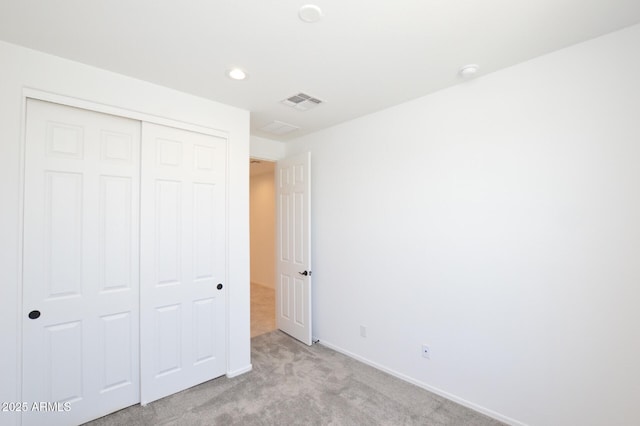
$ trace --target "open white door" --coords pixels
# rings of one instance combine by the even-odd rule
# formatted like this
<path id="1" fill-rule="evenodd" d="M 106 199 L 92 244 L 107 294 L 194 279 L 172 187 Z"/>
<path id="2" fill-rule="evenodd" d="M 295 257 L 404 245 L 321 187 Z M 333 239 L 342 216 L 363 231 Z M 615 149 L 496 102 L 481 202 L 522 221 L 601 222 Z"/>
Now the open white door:
<path id="1" fill-rule="evenodd" d="M 141 403 L 145 404 L 225 374 L 226 368 L 226 139 L 143 122 L 142 140 L 141 243 L 140 277 L 141 282 L 140 305 L 141 337 Z"/>
<path id="2" fill-rule="evenodd" d="M 310 152 L 302 154 L 279 161 L 276 168 L 277 250 L 276 305 L 276 322 L 279 329 L 308 345 L 312 345 L 311 278 L 311 260 L 310 211 Z"/>

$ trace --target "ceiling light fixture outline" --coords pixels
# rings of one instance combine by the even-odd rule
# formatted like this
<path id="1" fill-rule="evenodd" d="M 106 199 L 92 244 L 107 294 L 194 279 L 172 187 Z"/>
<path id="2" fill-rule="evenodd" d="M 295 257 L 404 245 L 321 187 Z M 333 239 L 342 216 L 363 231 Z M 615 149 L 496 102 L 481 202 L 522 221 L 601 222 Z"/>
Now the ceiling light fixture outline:
<path id="1" fill-rule="evenodd" d="M 301 20 L 306 23 L 315 23 L 321 20 L 324 15 L 321 9 L 316 5 L 310 4 L 301 6 L 298 12 L 298 15 Z"/>
<path id="2" fill-rule="evenodd" d="M 248 78 L 248 74 L 241 68 L 236 67 L 229 69 L 227 72 L 227 76 L 232 79 L 238 81 L 246 80 Z"/>
<path id="3" fill-rule="evenodd" d="M 467 64 L 459 69 L 459 75 L 463 78 L 469 78 L 473 76 L 477 73 L 479 69 L 479 65 L 475 64 Z"/>

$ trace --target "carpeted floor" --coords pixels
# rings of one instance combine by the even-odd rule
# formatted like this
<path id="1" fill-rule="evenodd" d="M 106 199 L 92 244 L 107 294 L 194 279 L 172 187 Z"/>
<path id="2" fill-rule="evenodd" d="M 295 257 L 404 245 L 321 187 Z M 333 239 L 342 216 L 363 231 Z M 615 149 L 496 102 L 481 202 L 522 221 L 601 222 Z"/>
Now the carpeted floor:
<path id="1" fill-rule="evenodd" d="M 93 426 L 136 425 L 276 425 L 280 426 L 297 425 L 454 425 L 495 426 L 501 423 L 361 363 L 318 344 L 308 347 L 277 330 L 252 339 L 252 355 L 253 371 L 231 379 L 222 377 L 152 403 L 145 407 L 137 405 L 89 423 Z"/>
<path id="2" fill-rule="evenodd" d="M 251 338 L 272 331 L 276 330 L 275 307 L 275 290 L 271 288 L 251 282 Z"/>

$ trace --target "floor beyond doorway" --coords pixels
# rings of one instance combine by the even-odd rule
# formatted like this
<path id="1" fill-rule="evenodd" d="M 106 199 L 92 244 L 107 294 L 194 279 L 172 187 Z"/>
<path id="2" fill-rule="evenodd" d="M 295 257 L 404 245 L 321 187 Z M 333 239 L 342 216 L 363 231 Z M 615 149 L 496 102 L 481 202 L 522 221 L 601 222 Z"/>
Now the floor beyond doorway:
<path id="1" fill-rule="evenodd" d="M 251 336 L 252 338 L 265 333 L 276 330 L 275 311 L 275 289 L 258 284 L 251 282 Z"/>

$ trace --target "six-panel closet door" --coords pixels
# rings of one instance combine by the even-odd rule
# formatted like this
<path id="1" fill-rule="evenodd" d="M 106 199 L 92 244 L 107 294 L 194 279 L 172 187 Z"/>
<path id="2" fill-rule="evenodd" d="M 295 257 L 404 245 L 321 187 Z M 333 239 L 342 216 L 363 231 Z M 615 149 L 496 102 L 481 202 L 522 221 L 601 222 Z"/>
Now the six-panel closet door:
<path id="1" fill-rule="evenodd" d="M 226 139 L 143 122 L 142 159 L 141 263 L 141 402 L 144 404 L 222 375 L 226 372 L 225 300 L 226 286 L 226 207 L 225 203 L 226 183 Z"/>
<path id="2" fill-rule="evenodd" d="M 23 424 L 72 425 L 84 422 L 140 402 L 146 403 L 226 373 L 226 297 L 226 139 L 35 100 L 28 100 L 25 162 L 23 281 L 23 399 L 29 406 L 23 416 Z M 44 409 L 34 412 L 34 402 Z"/>
<path id="3" fill-rule="evenodd" d="M 27 103 L 27 118 L 25 162 L 23 282 L 23 401 L 28 405 L 23 415 L 23 425 L 71 425 L 80 423 L 139 402 L 139 178 L 140 122 L 30 99 Z M 32 404 L 53 403 L 49 406 Z"/>

